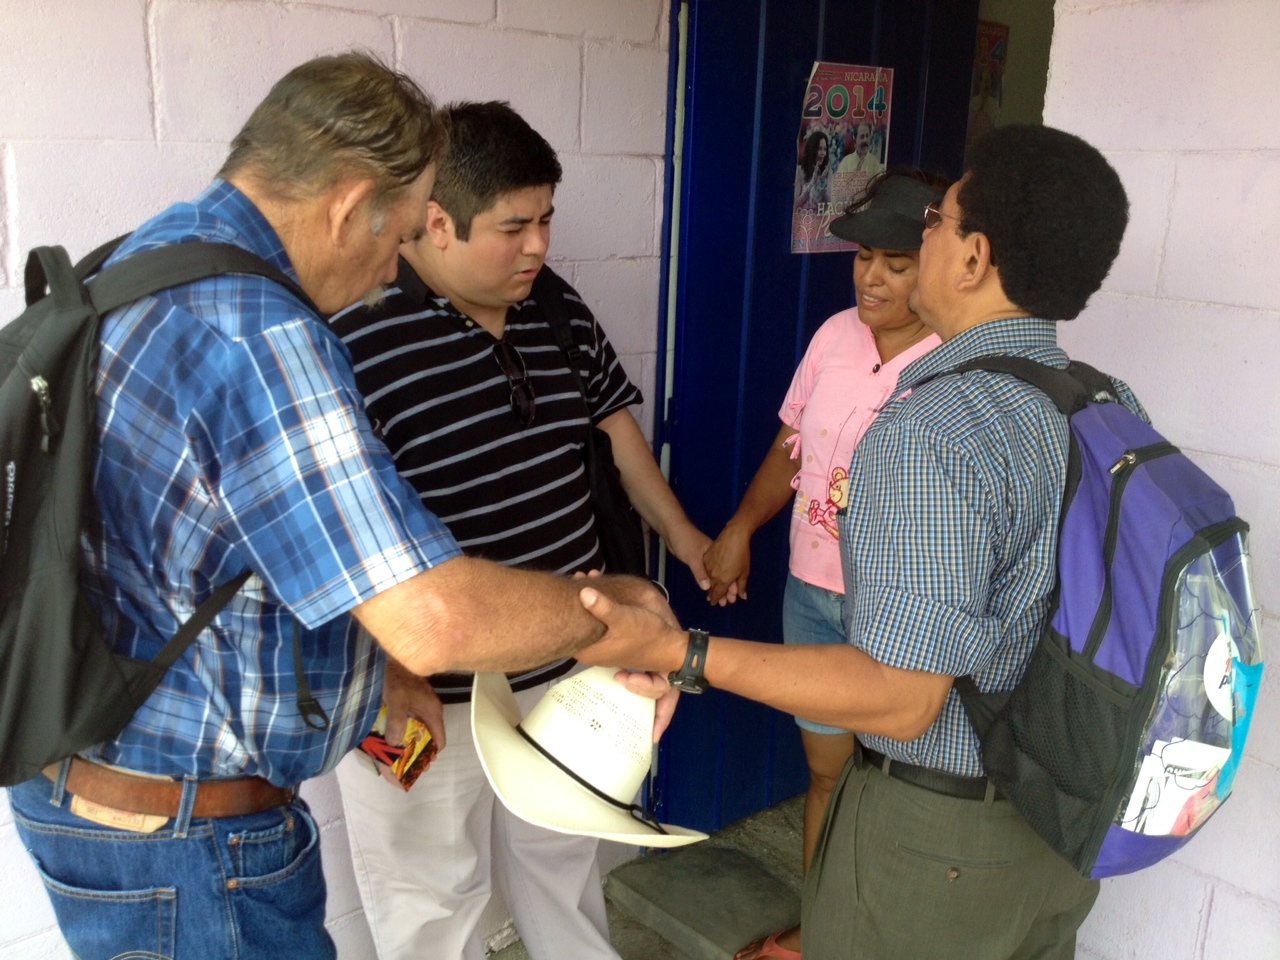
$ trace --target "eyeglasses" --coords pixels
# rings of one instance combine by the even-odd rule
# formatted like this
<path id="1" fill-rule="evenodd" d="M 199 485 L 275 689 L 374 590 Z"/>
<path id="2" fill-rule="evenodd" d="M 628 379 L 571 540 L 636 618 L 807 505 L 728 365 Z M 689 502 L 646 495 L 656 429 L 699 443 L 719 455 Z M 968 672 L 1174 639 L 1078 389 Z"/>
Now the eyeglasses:
<path id="1" fill-rule="evenodd" d="M 527 369 L 520 353 L 504 339 L 494 342 L 493 355 L 500 369 L 507 379 L 510 389 L 510 400 L 513 414 L 522 427 L 529 427 L 534 419 L 536 407 L 535 395 L 528 378 Z"/>
<path id="2" fill-rule="evenodd" d="M 942 212 L 937 203 L 929 203 L 924 209 L 923 221 L 925 229 L 933 229 L 941 223 L 943 218 L 953 219 L 959 222 L 961 218 Z"/>

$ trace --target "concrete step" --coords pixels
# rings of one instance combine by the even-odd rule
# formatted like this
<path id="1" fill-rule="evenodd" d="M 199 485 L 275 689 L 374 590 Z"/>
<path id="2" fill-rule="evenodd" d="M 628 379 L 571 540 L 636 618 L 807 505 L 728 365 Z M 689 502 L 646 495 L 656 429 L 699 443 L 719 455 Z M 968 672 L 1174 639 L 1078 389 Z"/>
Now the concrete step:
<path id="1" fill-rule="evenodd" d="M 689 960 L 687 955 L 611 900 L 606 900 L 606 908 L 612 945 L 622 960 Z M 488 960 L 530 960 L 529 954 L 522 941 L 517 938 L 512 943 L 489 955 Z"/>
<path id="2" fill-rule="evenodd" d="M 735 952 L 752 940 L 798 923 L 802 864 L 803 795 L 730 825 L 705 842 L 676 850 L 651 853 L 613 868 L 606 879 L 605 888 L 612 943 L 623 960 L 730 960 Z M 518 941 L 491 956 L 489 960 L 529 960 L 522 943 Z"/>
<path id="3" fill-rule="evenodd" d="M 741 849 L 713 841 L 669 852 L 651 854 L 615 868 L 605 882 L 608 897 L 693 960 L 731 960 L 735 952 L 751 940 L 794 925 L 799 920 L 800 904 L 798 887 L 793 878 L 778 873 L 773 865 Z"/>
<path id="4" fill-rule="evenodd" d="M 799 920 L 802 865 L 803 796 L 797 796 L 726 827 L 704 843 L 667 852 L 654 852 L 613 869 L 606 881 L 606 893 L 614 913 L 627 913 L 693 960 L 730 960 L 735 952 L 752 940 L 795 925 Z"/>

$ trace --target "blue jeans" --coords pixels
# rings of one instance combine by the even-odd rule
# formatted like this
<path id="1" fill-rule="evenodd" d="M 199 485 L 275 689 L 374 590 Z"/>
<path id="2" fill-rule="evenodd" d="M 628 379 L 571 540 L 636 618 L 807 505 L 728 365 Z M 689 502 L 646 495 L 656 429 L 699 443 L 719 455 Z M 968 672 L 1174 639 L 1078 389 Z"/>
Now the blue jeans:
<path id="1" fill-rule="evenodd" d="M 303 801 L 244 817 L 195 820 L 181 814 L 153 834 L 137 833 L 104 827 L 69 812 L 70 796 L 43 775 L 10 789 L 10 801 L 17 829 L 42 878 L 68 945 L 80 960 L 107 960 L 121 957 L 158 960 L 273 960 L 282 957 L 333 960 L 337 952 L 324 927 L 325 885 L 320 863 L 319 832 Z M 195 791 L 188 789 L 184 809 L 190 810 Z"/>
<path id="2" fill-rule="evenodd" d="M 845 595 L 809 583 L 788 573 L 783 599 L 783 638 L 786 645 L 803 645 L 844 644 L 848 642 L 845 625 Z M 847 735 L 850 731 L 818 723 L 796 716 L 796 723 L 803 729 L 817 734 L 836 735 Z"/>

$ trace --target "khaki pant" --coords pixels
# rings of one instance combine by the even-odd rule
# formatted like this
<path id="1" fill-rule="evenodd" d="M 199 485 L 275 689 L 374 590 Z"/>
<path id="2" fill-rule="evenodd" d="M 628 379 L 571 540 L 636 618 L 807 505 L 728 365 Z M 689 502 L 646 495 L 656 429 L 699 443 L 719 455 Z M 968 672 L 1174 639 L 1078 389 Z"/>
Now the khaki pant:
<path id="1" fill-rule="evenodd" d="M 1082 878 L 1029 829 L 1007 801 L 956 800 L 886 776 L 876 767 L 859 768 L 851 759 L 834 790 L 805 884 L 802 909 L 804 960 L 1068 960 L 1074 956 L 1076 932 L 1100 891 L 1098 882 Z"/>

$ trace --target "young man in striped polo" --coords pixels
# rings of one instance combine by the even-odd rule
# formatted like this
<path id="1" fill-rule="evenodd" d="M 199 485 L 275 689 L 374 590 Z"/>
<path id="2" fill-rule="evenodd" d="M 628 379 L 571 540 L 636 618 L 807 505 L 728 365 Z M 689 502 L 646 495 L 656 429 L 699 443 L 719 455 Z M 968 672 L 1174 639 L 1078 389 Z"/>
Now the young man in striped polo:
<path id="1" fill-rule="evenodd" d="M 357 383 L 401 473 L 469 555 L 566 574 L 603 566 L 582 455 L 590 423 L 608 432 L 628 496 L 640 514 L 702 582 L 701 557 L 710 540 L 690 523 L 660 472 L 628 406 L 642 402 L 604 333 L 578 294 L 564 284 L 563 307 L 581 355 L 577 371 L 586 395 L 584 400 L 533 289 L 548 249 L 560 165 L 551 146 L 504 102 L 454 104 L 448 110 L 452 144 L 439 169 L 422 240 L 403 246 L 398 279 L 380 306 L 352 308 L 331 321 L 353 354 Z M 471 744 L 468 674 L 431 678 L 444 706 L 426 722 L 445 749 L 407 793 L 386 782 L 353 754 L 339 767 L 357 877 L 381 958 L 456 957 L 481 960 L 485 951 L 476 928 L 497 872 L 519 932 L 533 960 L 613 960 L 592 838 L 561 835 L 522 822 L 496 802 Z M 566 658 L 511 677 L 525 711 L 575 662 Z"/>

